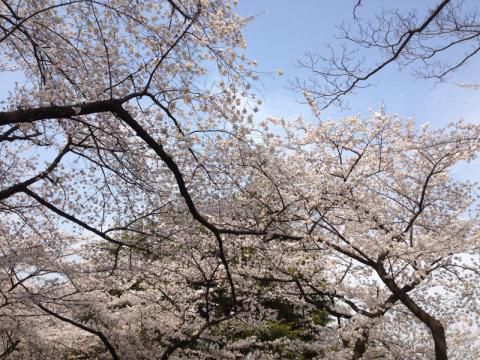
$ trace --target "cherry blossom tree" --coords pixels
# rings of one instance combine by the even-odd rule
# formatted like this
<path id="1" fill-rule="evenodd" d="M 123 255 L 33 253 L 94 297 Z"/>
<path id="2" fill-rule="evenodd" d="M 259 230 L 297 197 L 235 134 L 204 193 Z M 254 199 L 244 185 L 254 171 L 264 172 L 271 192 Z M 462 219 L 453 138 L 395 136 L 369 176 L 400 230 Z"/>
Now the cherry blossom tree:
<path id="1" fill-rule="evenodd" d="M 245 44 L 241 32 L 245 20 L 234 13 L 234 3 L 214 0 L 117 1 L 51 1 L 2 1 L 0 7 L 0 72 L 15 72 L 21 80 L 11 90 L 0 114 L 0 294 L 0 358 L 14 359 L 65 358 L 86 359 L 225 358 L 358 359 L 363 358 L 418 359 L 476 358 L 477 344 L 467 336 L 479 314 L 478 212 L 474 209 L 476 185 L 451 178 L 450 171 L 457 163 L 475 158 L 480 146 L 480 126 L 458 123 L 436 131 L 379 112 L 367 118 L 352 117 L 335 122 L 323 122 L 313 98 L 307 93 L 314 121 L 269 118 L 256 123 L 252 115 L 260 104 L 252 88 L 257 76 L 253 63 L 242 54 Z"/>
<path id="2" fill-rule="evenodd" d="M 383 352 L 383 356 L 395 353 L 394 346 L 408 358 L 422 358 L 427 355 L 418 350 L 426 344 L 414 342 L 408 344 L 392 338 L 387 340 L 385 326 L 392 326 L 391 321 L 402 323 L 405 317 L 414 322 L 423 323 L 433 340 L 436 359 L 447 359 L 446 329 L 454 332 L 454 322 L 478 321 L 477 285 L 478 275 L 478 221 L 475 215 L 464 217 L 473 201 L 471 195 L 475 185 L 452 180 L 448 170 L 461 160 L 471 160 L 478 150 L 478 126 L 459 123 L 442 130 L 415 129 L 413 123 L 379 114 L 373 114 L 371 119 L 348 118 L 339 123 L 319 121 L 315 126 L 299 121 L 290 128 L 282 120 L 274 122 L 289 130 L 283 147 L 290 150 L 284 155 L 288 161 L 272 172 L 278 175 L 272 182 L 278 184 L 278 189 L 288 189 L 284 184 L 290 178 L 288 210 L 299 226 L 289 231 L 290 240 L 301 242 L 305 251 L 318 254 L 314 260 L 302 257 L 307 266 L 291 266 L 292 272 L 286 276 L 297 285 L 299 295 L 307 302 L 314 301 L 316 296 L 326 296 L 335 299 L 335 307 L 344 310 L 329 314 L 338 318 L 339 326 L 344 327 L 347 341 L 354 342 L 354 359 L 369 353 Z M 274 137 L 264 142 L 282 143 L 282 139 Z M 407 335 L 408 328 L 400 331 Z M 407 348 L 413 351 L 406 356 Z"/>

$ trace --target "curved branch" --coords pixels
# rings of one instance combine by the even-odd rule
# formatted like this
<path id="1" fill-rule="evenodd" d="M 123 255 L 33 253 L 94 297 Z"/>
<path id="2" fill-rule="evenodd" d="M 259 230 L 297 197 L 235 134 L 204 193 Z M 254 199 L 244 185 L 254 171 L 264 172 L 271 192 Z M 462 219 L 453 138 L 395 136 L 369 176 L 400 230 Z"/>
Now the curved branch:
<path id="1" fill-rule="evenodd" d="M 25 181 L 18 183 L 0 191 L 0 201 L 1 201 L 19 192 L 25 191 L 27 187 L 43 179 L 47 178 L 50 173 L 55 169 L 60 162 L 63 157 L 69 152 L 72 141 L 69 137 L 67 143 L 61 151 L 48 167 L 48 168 L 39 174 Z"/>
<path id="2" fill-rule="evenodd" d="M 36 304 L 40 309 L 52 316 L 62 321 L 72 325 L 87 332 L 97 336 L 102 342 L 105 346 L 111 355 L 113 360 L 118 360 L 120 359 L 117 354 L 115 349 L 106 336 L 101 331 L 93 329 L 75 321 L 71 319 L 65 317 L 47 308 L 40 304 Z"/>

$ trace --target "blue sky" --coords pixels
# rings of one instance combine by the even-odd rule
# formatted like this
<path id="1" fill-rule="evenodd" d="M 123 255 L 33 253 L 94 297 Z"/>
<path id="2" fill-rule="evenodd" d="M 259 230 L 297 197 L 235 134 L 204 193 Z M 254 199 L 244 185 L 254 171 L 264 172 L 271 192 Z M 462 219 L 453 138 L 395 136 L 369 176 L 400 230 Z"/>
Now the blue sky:
<path id="1" fill-rule="evenodd" d="M 298 96 L 287 88 L 289 79 L 305 76 L 295 65 L 297 60 L 301 59 L 306 51 L 325 53 L 325 43 L 329 42 L 335 45 L 336 26 L 343 21 L 352 22 L 353 18 L 352 11 L 355 0 L 239 0 L 237 10 L 241 15 L 250 16 L 257 15 L 247 27 L 245 33 L 248 45 L 247 54 L 259 63 L 258 69 L 265 72 L 271 72 L 272 76 L 265 75 L 260 91 L 266 102 L 259 115 L 294 116 L 301 113 L 307 116 L 308 110 L 297 102 Z M 376 86 L 362 90 L 348 97 L 349 109 L 343 112 L 333 107 L 322 112 L 326 118 L 338 118 L 342 116 L 367 112 L 369 108 L 379 109 L 382 102 L 385 106 L 388 113 L 397 113 L 404 117 L 413 117 L 420 123 L 430 122 L 433 126 L 441 126 L 450 121 L 462 119 L 471 122 L 480 122 L 480 91 L 461 89 L 456 86 L 417 79 L 410 74 L 410 70 L 399 71 L 394 64 L 374 79 Z M 368 19 L 383 6 L 387 9 L 399 7 L 402 11 L 417 7 L 421 12 L 435 5 L 438 1 L 422 1 L 364 0 L 357 13 L 361 18 Z M 470 74 L 479 74 L 480 58 L 471 63 L 453 78 L 451 82 L 461 82 L 476 81 Z M 281 78 L 273 73 L 279 68 L 284 69 L 285 73 Z M 377 56 L 376 52 L 370 52 L 371 56 Z"/>

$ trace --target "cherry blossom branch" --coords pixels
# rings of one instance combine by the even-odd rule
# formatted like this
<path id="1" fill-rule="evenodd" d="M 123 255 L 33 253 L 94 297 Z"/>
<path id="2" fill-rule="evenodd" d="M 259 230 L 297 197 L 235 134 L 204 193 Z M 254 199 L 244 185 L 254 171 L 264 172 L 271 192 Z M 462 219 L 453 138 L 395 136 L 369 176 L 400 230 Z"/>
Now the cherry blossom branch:
<path id="1" fill-rule="evenodd" d="M 80 220 L 74 216 L 67 213 L 55 206 L 38 195 L 33 191 L 25 187 L 22 191 L 27 195 L 31 197 L 39 203 L 48 209 L 60 216 L 74 223 L 106 240 L 114 244 L 148 252 L 148 250 L 133 244 L 126 243 L 113 238 L 106 234 L 106 233 L 94 228 L 86 223 Z"/>
<path id="2" fill-rule="evenodd" d="M 324 88 L 320 87 L 318 83 L 312 80 L 312 86 L 308 86 L 297 79 L 293 86 L 304 91 L 315 97 L 322 102 L 321 109 L 325 109 L 331 105 L 340 102 L 342 97 L 350 93 L 356 88 L 360 88 L 365 87 L 364 82 L 369 80 L 386 67 L 392 63 L 396 62 L 403 54 L 416 35 L 421 34 L 437 19 L 439 15 L 452 0 L 443 0 L 433 9 L 421 24 L 410 28 L 405 32 L 399 35 L 396 43 L 392 44 L 388 43 L 385 47 L 391 49 L 391 55 L 368 71 L 364 72 L 360 71 L 360 64 L 352 64 L 354 57 L 354 53 L 350 53 L 343 49 L 343 55 L 339 58 L 334 54 L 330 60 L 326 60 L 331 64 L 328 69 L 320 69 L 316 68 L 317 59 L 312 55 L 310 55 L 310 65 L 300 61 L 300 66 L 312 70 L 313 74 L 322 77 L 326 84 Z M 372 44 L 367 44 L 368 47 L 383 47 L 376 42 Z M 359 1 L 354 8 L 354 17 L 356 20 L 356 11 L 361 2 Z M 350 39 L 347 33 L 347 39 L 361 44 L 362 40 Z M 462 66 L 461 62 L 457 67 Z"/>
<path id="3" fill-rule="evenodd" d="M 82 330 L 92 334 L 98 337 L 106 347 L 108 351 L 111 355 L 113 360 L 118 360 L 120 359 L 115 349 L 108 339 L 102 331 L 93 329 L 73 320 L 59 314 L 49 309 L 42 305 L 43 304 L 38 303 L 37 306 L 42 310 L 48 314 L 60 320 L 76 327 Z"/>
<path id="4" fill-rule="evenodd" d="M 25 191 L 27 187 L 35 183 L 48 177 L 51 172 L 57 167 L 63 157 L 69 152 L 72 141 L 70 137 L 64 147 L 48 167 L 48 168 L 39 174 L 29 179 L 11 186 L 5 189 L 0 191 L 0 201 L 1 201 L 19 192 Z"/>

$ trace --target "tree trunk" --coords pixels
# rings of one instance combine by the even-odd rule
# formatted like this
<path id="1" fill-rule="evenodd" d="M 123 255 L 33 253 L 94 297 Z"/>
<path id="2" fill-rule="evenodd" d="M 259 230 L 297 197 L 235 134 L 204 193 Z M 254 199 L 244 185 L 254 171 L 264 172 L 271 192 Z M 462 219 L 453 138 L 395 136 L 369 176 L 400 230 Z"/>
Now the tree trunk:
<path id="1" fill-rule="evenodd" d="M 435 360 L 448 360 L 446 339 L 445 334 L 445 330 L 443 324 L 417 305 L 405 291 L 398 287 L 394 280 L 388 276 L 383 267 L 383 264 L 380 263 L 376 268 L 377 273 L 385 284 L 398 298 L 413 314 L 429 328 L 434 342 L 435 354 Z"/>

